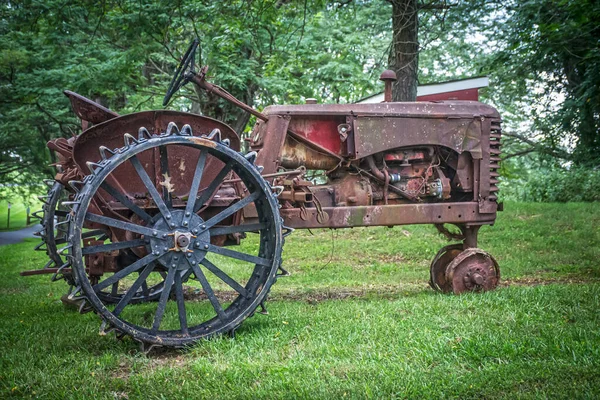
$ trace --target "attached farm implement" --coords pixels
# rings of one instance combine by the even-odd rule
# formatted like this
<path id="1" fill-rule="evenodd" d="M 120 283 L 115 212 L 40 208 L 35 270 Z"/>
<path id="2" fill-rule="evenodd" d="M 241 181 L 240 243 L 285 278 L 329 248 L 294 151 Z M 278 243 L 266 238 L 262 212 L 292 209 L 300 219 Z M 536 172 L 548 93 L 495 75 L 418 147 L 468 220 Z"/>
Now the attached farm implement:
<path id="1" fill-rule="evenodd" d="M 497 191 L 501 131 L 498 111 L 477 101 L 391 103 L 391 70 L 384 73 L 386 101 L 376 104 L 325 104 L 275 105 L 258 112 L 206 79 L 207 68 L 194 69 L 195 42 L 186 53 L 165 96 L 165 106 L 180 87 L 190 82 L 239 106 L 258 118 L 249 139 L 249 151 L 243 155 L 239 136 L 226 123 L 204 116 L 167 110 L 147 111 L 121 116 L 75 93 L 65 91 L 82 123 L 82 134 L 69 139 L 56 139 L 47 144 L 59 157 L 55 179 L 48 181 L 49 191 L 43 198 L 41 242 L 35 249 L 47 252 L 49 260 L 43 269 L 22 274 L 50 273 L 53 280 L 66 280 L 70 286 L 68 300 L 77 304 L 81 312 L 94 311 L 102 318 L 101 335 L 113 331 L 120 337 L 130 335 L 148 350 L 155 346 L 182 347 L 215 335 L 234 332 L 246 318 L 264 311 L 269 290 L 279 276 L 288 274 L 281 262 L 285 237 L 295 229 L 432 224 L 457 243 L 443 247 L 431 262 L 430 286 L 437 291 L 457 293 L 494 290 L 501 276 L 495 258 L 476 246 L 479 227 L 494 224 L 498 208 Z M 306 177 L 319 172 L 323 183 L 316 184 Z M 457 227 L 450 233 L 448 225 Z"/>

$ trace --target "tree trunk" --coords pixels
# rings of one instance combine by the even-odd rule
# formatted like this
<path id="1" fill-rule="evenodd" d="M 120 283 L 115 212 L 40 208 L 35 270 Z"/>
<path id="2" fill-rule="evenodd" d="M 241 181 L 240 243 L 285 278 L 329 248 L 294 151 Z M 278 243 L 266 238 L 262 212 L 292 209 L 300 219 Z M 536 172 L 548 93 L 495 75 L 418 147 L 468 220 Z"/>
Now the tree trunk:
<path id="1" fill-rule="evenodd" d="M 417 0 L 388 0 L 392 5 L 393 14 L 392 18 L 393 38 L 389 58 L 389 67 L 396 73 L 397 79 L 393 86 L 392 95 L 393 101 L 415 101 L 417 96 L 417 78 L 419 45 L 418 40 L 418 4 Z"/>

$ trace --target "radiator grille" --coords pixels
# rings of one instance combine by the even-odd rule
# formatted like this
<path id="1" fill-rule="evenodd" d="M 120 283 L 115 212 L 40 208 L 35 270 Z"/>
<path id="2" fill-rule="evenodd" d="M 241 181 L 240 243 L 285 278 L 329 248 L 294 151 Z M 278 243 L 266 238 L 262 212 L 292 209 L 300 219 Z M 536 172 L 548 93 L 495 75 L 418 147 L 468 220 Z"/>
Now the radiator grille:
<path id="1" fill-rule="evenodd" d="M 501 145 L 501 125 L 499 120 L 491 120 L 491 126 L 490 137 L 489 141 L 490 145 L 490 162 L 489 166 L 490 170 L 490 193 L 489 200 L 493 201 L 497 201 L 499 176 Z"/>

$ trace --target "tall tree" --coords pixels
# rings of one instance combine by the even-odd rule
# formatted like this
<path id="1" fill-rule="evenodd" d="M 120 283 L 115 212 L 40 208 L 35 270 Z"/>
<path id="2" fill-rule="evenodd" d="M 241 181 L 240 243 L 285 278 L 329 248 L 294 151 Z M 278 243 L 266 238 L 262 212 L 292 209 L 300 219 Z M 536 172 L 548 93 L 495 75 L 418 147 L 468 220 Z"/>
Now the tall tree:
<path id="1" fill-rule="evenodd" d="M 389 66 L 396 74 L 397 80 L 393 86 L 393 101 L 415 101 L 417 96 L 417 79 L 419 52 L 418 30 L 419 26 L 418 11 L 418 0 L 388 0 L 392 5 L 392 27 L 393 33 L 389 59 Z"/>

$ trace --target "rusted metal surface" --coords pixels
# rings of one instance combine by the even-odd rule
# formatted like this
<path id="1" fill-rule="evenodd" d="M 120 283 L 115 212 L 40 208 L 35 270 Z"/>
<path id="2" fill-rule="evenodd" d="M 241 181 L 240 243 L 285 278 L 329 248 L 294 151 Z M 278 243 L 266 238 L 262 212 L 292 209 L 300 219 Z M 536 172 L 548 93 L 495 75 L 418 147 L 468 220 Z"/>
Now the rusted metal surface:
<path id="1" fill-rule="evenodd" d="M 454 293 L 459 294 L 472 291 L 487 291 L 495 289 L 498 284 L 500 277 L 500 273 L 498 265 L 496 261 L 491 255 L 480 249 L 476 248 L 469 248 L 457 255 L 449 264 L 446 270 L 446 281 L 451 283 Z"/>
<path id="2" fill-rule="evenodd" d="M 290 122 L 289 129 L 294 132 L 296 137 L 300 136 L 307 141 L 324 149 L 338 156 L 342 156 L 342 141 L 338 129 L 338 125 L 345 123 L 345 118 L 340 118 L 322 117 L 320 118 L 292 118 Z"/>
<path id="3" fill-rule="evenodd" d="M 128 133 L 137 138 L 140 127 L 144 127 L 150 135 L 163 133 L 172 121 L 180 126 L 188 124 L 197 135 L 205 135 L 216 129 L 221 130 L 221 137 L 230 141 L 231 148 L 238 151 L 241 144 L 236 133 L 226 125 L 219 121 L 197 115 L 168 111 L 151 111 L 127 115 L 89 129 L 79 136 L 73 146 L 74 160 L 78 168 L 85 175 L 88 169 L 86 163 L 101 161 L 101 155 L 98 149 L 102 146 L 110 150 L 124 146 L 123 134 Z M 162 175 L 160 167 L 160 155 L 158 151 L 149 152 L 139 156 L 140 160 L 159 187 L 166 187 L 171 192 L 173 197 L 185 197 L 189 189 L 188 174 L 198 158 L 198 153 L 180 146 L 167 155 L 170 174 L 166 177 Z M 111 181 L 114 187 L 130 195 L 135 198 L 146 191 L 145 186 L 139 181 L 132 181 L 127 178 L 136 174 L 132 165 L 123 165 L 115 175 L 115 180 Z M 216 175 L 223 165 L 219 160 L 209 159 L 202 183 L 203 187 L 207 186 Z"/>
<path id="4" fill-rule="evenodd" d="M 280 209 L 286 225 L 295 228 L 341 228 L 365 226 L 382 226 L 416 224 L 448 223 L 457 224 L 471 223 L 476 224 L 492 224 L 495 217 L 487 214 L 480 214 L 478 210 L 478 203 L 474 202 L 460 203 L 452 203 L 402 204 L 367 206 L 325 207 L 321 210 L 327 215 L 327 221 L 323 223 L 318 222 L 318 208 L 308 208 L 304 214 L 300 209 Z"/>
<path id="5" fill-rule="evenodd" d="M 395 72 L 392 70 L 386 70 L 380 75 L 380 80 L 384 82 L 385 83 L 384 96 L 384 102 L 391 102 L 392 100 L 392 85 L 397 79 Z"/>
<path id="6" fill-rule="evenodd" d="M 355 124 L 354 131 L 355 151 L 354 158 L 360 158 L 384 151 L 400 147 L 431 145 L 439 145 L 447 147 L 459 153 L 470 152 L 474 158 L 482 158 L 480 134 L 481 130 L 480 121 L 469 118 L 458 118 L 454 119 L 436 118 L 427 119 L 421 118 L 358 117 Z"/>
<path id="7" fill-rule="evenodd" d="M 336 167 L 339 163 L 339 158 L 326 154 L 308 146 L 290 136 L 287 136 L 283 147 L 281 151 L 280 162 L 280 166 L 287 168 L 295 168 L 302 165 L 308 169 L 321 170 L 330 170 Z"/>
<path id="8" fill-rule="evenodd" d="M 451 261 L 459 255 L 464 249 L 463 244 L 452 244 L 445 246 L 437 253 L 432 262 L 430 268 L 430 286 L 435 290 L 445 293 L 452 291 L 452 282 L 446 279 L 446 270 Z"/>
<path id="9" fill-rule="evenodd" d="M 118 117 L 118 114 L 99 104 L 85 97 L 71 91 L 65 90 L 64 93 L 70 100 L 74 113 L 82 120 L 82 130 L 86 130 L 89 126 L 89 123 L 98 124 L 109 120 Z"/>
<path id="10" fill-rule="evenodd" d="M 474 118 L 485 117 L 499 120 L 500 116 L 494 107 L 475 101 L 441 101 L 439 102 L 409 102 L 346 104 L 311 104 L 289 105 L 273 105 L 265 108 L 264 115 L 268 117 L 275 115 L 304 116 L 345 116 L 349 115 L 427 118 L 442 118 L 446 119 L 461 118 Z"/>
<path id="11" fill-rule="evenodd" d="M 264 168 L 263 173 L 268 174 L 277 172 L 278 168 L 281 163 L 281 151 L 286 138 L 286 134 L 289 126 L 290 118 L 286 116 L 278 116 L 271 118 L 266 122 L 258 123 L 253 133 L 253 140 L 250 146 L 252 150 L 258 151 L 256 163 Z"/>

